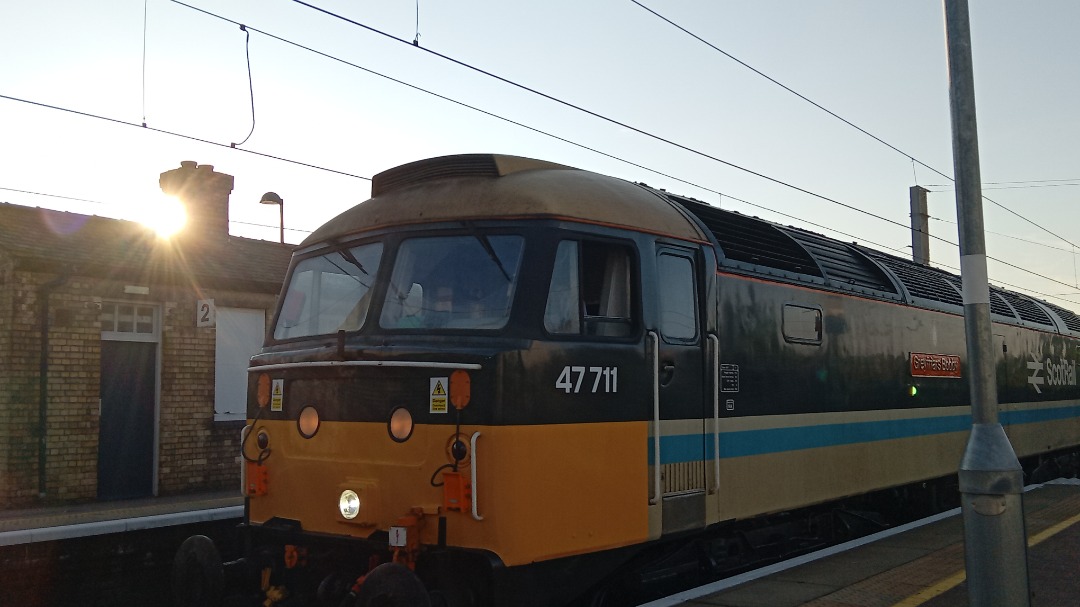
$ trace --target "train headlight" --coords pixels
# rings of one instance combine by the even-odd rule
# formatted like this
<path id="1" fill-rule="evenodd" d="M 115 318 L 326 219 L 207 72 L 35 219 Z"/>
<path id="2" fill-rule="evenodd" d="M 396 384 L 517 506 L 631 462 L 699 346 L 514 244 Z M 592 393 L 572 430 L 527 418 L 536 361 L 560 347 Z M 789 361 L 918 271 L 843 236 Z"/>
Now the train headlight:
<path id="1" fill-rule="evenodd" d="M 388 430 L 392 439 L 397 442 L 404 442 L 410 438 L 414 428 L 414 422 L 411 413 L 403 407 L 398 407 L 392 413 L 388 425 Z"/>
<path id="2" fill-rule="evenodd" d="M 307 406 L 302 409 L 297 422 L 299 433 L 305 438 L 311 439 L 318 431 L 320 424 L 320 418 L 317 410 L 312 406 Z"/>
<path id="3" fill-rule="evenodd" d="M 345 519 L 350 520 L 354 519 L 360 511 L 361 503 L 359 496 L 352 490 L 344 490 L 340 496 L 339 501 L 339 509 L 340 513 Z"/>

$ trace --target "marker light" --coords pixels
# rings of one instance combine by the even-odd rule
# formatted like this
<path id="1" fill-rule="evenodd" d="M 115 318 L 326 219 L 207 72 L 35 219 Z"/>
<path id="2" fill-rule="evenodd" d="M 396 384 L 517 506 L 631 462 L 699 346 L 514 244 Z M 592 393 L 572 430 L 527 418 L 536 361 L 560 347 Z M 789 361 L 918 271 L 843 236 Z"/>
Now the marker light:
<path id="1" fill-rule="evenodd" d="M 359 496 L 353 490 L 344 490 L 339 499 L 339 510 L 341 514 L 345 519 L 352 520 L 358 515 L 361 505 Z"/>
<path id="2" fill-rule="evenodd" d="M 459 369 L 454 371 L 451 375 L 449 380 L 450 396 L 451 403 L 456 409 L 461 410 L 467 406 L 471 398 L 471 379 L 467 372 Z"/>
<path id="3" fill-rule="evenodd" d="M 258 375 L 256 397 L 257 403 L 260 408 L 264 408 L 270 403 L 271 395 L 271 379 L 269 375 L 265 373 Z"/>
<path id="4" fill-rule="evenodd" d="M 392 439 L 397 442 L 404 442 L 410 438 L 414 428 L 414 423 L 411 413 L 403 407 L 398 407 L 392 413 L 388 425 L 388 430 Z"/>
<path id="5" fill-rule="evenodd" d="M 908 387 L 908 394 L 911 398 L 916 396 L 918 391 L 916 386 L 912 385 Z"/>
<path id="6" fill-rule="evenodd" d="M 313 406 L 306 406 L 301 411 L 297 422 L 299 433 L 305 438 L 311 439 L 318 431 L 320 424 L 320 420 L 318 412 Z"/>

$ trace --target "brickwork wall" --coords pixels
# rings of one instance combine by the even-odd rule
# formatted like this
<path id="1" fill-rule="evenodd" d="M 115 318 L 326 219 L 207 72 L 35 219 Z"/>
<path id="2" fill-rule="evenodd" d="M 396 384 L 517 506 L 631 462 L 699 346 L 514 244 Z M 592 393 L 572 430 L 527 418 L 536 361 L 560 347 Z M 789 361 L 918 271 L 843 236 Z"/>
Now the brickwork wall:
<path id="1" fill-rule="evenodd" d="M 159 493 L 166 494 L 216 489 L 239 488 L 239 437 L 244 421 L 214 421 L 215 380 L 214 367 L 216 328 L 196 328 L 196 295 L 192 292 L 188 297 L 167 303 L 162 347 L 163 359 L 174 363 L 163 368 L 160 437 Z M 216 306 L 270 310 L 275 305 L 276 296 L 230 292 L 204 292 L 201 298 L 214 298 Z"/>
<path id="2" fill-rule="evenodd" d="M 47 432 L 46 500 L 51 501 L 87 500 L 96 498 L 98 451 L 101 323 L 95 296 L 95 281 L 77 277 L 72 277 L 51 293 L 47 400 L 48 404 Z"/>
<path id="3" fill-rule="evenodd" d="M 18 394 L 13 371 L 12 332 L 8 330 L 0 330 L 0 385 L 0 510 L 11 502 L 11 495 L 14 490 L 13 473 L 10 462 L 13 432 L 11 418 L 15 403 L 21 398 Z M 0 253 L 0 328 L 12 327 L 14 320 L 14 290 L 13 285 L 14 277 L 13 262 Z"/>
<path id="4" fill-rule="evenodd" d="M 196 300 L 213 298 L 219 306 L 270 310 L 277 301 L 274 295 L 209 290 L 154 288 L 149 296 L 124 296 L 121 282 L 74 276 L 54 288 L 50 296 L 46 489 L 44 503 L 90 501 L 97 496 L 101 337 L 100 302 L 137 299 L 144 304 L 160 305 L 161 313 L 158 444 L 158 491 L 159 495 L 239 488 L 239 434 L 244 421 L 214 421 L 214 368 L 216 328 L 196 328 Z M 41 505 L 38 476 L 38 432 L 40 348 L 40 286 L 56 276 L 18 271 L 0 256 L 0 393 L 0 510 Z"/>
<path id="5" fill-rule="evenodd" d="M 46 388 L 46 470 L 44 494 L 45 501 L 75 501 L 93 498 L 96 494 L 97 438 L 97 412 L 99 377 L 100 327 L 89 281 L 71 278 L 52 288 L 49 298 L 48 380 Z M 0 404 L 4 412 L 0 420 L 0 450 L 5 472 L 0 480 L 0 507 L 14 507 L 40 502 L 39 443 L 41 316 L 41 287 L 57 276 L 11 270 L 9 265 L 0 288 L 5 330 L 0 338 L 5 355 L 2 375 L 3 387 Z"/>

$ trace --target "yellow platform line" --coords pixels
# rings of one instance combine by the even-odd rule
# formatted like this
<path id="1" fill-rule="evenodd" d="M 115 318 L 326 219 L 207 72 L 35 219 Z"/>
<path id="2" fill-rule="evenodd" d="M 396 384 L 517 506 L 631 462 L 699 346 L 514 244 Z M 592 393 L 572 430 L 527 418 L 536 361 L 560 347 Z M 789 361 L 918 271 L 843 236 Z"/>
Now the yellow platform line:
<path id="1" fill-rule="evenodd" d="M 916 607 L 950 590 L 966 580 L 966 571 L 961 570 L 932 586 L 922 590 L 893 605 L 893 607 Z M 1028 539 L 1027 545 L 1030 549 L 1036 545 L 1080 521 L 1080 513 L 1054 525 Z"/>

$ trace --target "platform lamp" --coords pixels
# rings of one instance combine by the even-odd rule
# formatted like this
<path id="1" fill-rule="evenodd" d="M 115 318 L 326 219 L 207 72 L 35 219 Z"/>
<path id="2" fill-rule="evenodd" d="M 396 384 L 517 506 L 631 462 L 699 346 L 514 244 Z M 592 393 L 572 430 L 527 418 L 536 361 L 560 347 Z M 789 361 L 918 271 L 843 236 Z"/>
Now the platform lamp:
<path id="1" fill-rule="evenodd" d="M 284 218 L 283 211 L 284 201 L 279 195 L 274 192 L 267 192 L 261 196 L 260 204 L 279 205 L 279 222 L 280 242 L 284 245 Z"/>

